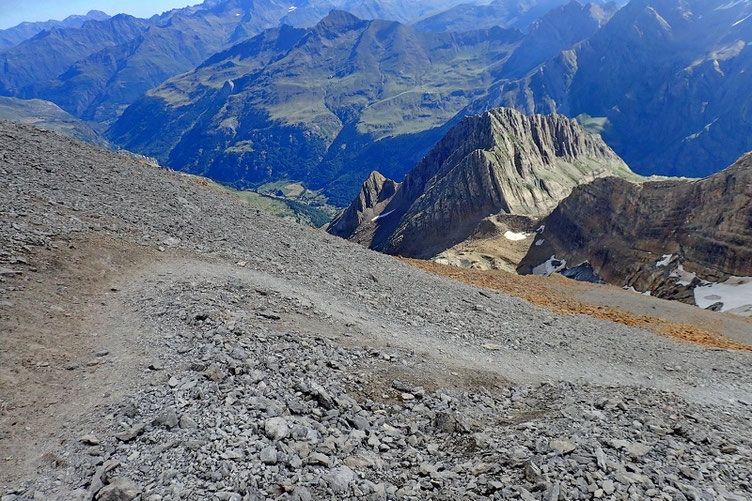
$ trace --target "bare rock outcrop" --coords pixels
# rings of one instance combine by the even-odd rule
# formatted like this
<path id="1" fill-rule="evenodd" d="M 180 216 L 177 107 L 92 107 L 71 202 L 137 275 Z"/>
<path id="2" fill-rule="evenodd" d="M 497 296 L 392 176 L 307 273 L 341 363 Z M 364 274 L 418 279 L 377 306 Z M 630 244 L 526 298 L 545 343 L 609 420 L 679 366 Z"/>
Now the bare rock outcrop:
<path id="1" fill-rule="evenodd" d="M 373 171 L 362 187 L 357 197 L 346 210 L 340 213 L 330 225 L 330 233 L 340 236 L 348 237 L 355 241 L 368 242 L 372 236 L 368 234 L 368 228 L 372 228 L 367 223 L 380 215 L 381 209 L 393 198 L 399 184 L 394 181 L 383 176 L 378 171 Z"/>
<path id="2" fill-rule="evenodd" d="M 612 176 L 639 179 L 597 135 L 589 134 L 575 121 L 556 114 L 527 116 L 512 109 L 498 108 L 477 116 L 468 117 L 452 129 L 406 177 L 402 183 L 390 183 L 374 174 L 365 183 L 358 198 L 329 226 L 328 231 L 384 252 L 412 257 L 429 258 L 473 236 L 488 217 L 519 216 L 535 219 L 546 215 L 577 186 L 600 177 Z"/>
<path id="3" fill-rule="evenodd" d="M 713 284 L 724 283 L 732 277 L 752 277 L 752 154 L 748 153 L 724 171 L 704 179 L 660 181 L 635 184 L 617 178 L 601 179 L 577 188 L 544 220 L 538 237 L 521 263 L 518 271 L 522 273 L 545 272 L 545 262 L 549 263 L 548 272 L 559 266 L 564 269 L 588 262 L 599 276 L 608 282 L 663 297 L 708 307 L 713 300 Z M 752 279 L 747 297 L 752 305 Z M 747 289 L 741 288 L 736 295 L 743 294 Z M 732 306 L 728 301 L 724 310 Z M 552 259 L 560 263 L 554 266 Z"/>

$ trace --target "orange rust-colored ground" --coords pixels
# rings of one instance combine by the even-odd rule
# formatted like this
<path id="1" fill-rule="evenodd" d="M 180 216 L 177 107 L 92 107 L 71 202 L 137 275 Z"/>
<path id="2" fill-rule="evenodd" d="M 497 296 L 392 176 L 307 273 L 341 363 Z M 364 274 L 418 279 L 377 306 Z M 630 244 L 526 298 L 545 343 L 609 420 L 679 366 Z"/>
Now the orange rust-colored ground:
<path id="1" fill-rule="evenodd" d="M 614 307 L 588 303 L 579 300 L 566 293 L 578 288 L 593 287 L 593 285 L 580 283 L 561 277 L 520 276 L 499 270 L 480 270 L 461 268 L 428 261 L 403 258 L 398 258 L 404 262 L 428 272 L 473 285 L 500 291 L 526 300 L 532 303 L 559 313 L 568 314 L 582 314 L 601 319 L 646 329 L 655 333 L 710 347 L 752 351 L 752 346 L 730 339 L 705 327 L 675 322 L 652 316 L 635 313 Z"/>

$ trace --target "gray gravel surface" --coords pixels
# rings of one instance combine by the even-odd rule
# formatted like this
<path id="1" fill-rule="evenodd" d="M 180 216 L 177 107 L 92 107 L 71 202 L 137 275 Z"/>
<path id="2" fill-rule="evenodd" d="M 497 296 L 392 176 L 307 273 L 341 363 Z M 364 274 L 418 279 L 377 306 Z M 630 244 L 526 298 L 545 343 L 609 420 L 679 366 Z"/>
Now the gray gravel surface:
<path id="1" fill-rule="evenodd" d="M 20 499 L 254 499 L 749 499 L 752 495 L 752 378 L 749 354 L 685 344 L 633 328 L 581 316 L 561 316 L 506 295 L 442 279 L 324 233 L 281 220 L 204 187 L 194 179 L 28 127 L 0 122 L 0 327 L 9 332 L 24 320 L 18 312 L 24 293 L 49 280 L 63 287 L 50 261 L 101 240 L 140 257 L 139 262 L 91 293 L 87 280 L 64 284 L 68 295 L 95 294 L 86 301 L 105 345 L 92 350 L 89 362 L 59 373 L 108 372 L 86 386 L 88 406 L 73 419 L 63 419 L 44 442 L 29 442 L 28 456 L 45 455 L 31 470 L 11 472 L 0 489 L 1 501 Z M 19 422 L 25 407 L 2 395 L 0 447 L 35 431 L 7 424 Z"/>

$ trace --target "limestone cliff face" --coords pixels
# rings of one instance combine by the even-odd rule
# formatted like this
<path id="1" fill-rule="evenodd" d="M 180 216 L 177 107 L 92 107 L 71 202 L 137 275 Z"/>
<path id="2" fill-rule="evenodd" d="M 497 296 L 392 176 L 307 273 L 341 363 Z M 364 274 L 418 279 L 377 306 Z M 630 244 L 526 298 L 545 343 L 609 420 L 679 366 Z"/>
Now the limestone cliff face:
<path id="1" fill-rule="evenodd" d="M 614 284 L 633 287 L 638 291 L 650 291 L 653 295 L 695 303 L 693 289 L 706 281 L 716 283 L 725 281 L 729 276 L 752 277 L 752 154 L 747 154 L 726 170 L 704 179 L 649 182 L 634 184 L 617 178 L 601 179 L 577 188 L 543 222 L 543 228 L 517 271 L 528 273 L 554 256 L 569 268 L 588 261 L 596 273 L 606 281 Z"/>
<path id="2" fill-rule="evenodd" d="M 375 226 L 371 224 L 374 218 L 378 217 L 381 210 L 392 198 L 399 184 L 375 171 L 374 170 L 361 188 L 360 192 L 347 209 L 340 213 L 329 225 L 328 229 L 329 233 L 351 239 L 360 243 L 368 243 L 371 238 L 370 230 Z"/>
<path id="3" fill-rule="evenodd" d="M 511 109 L 499 108 L 464 120 L 454 127 L 405 178 L 402 183 L 394 185 L 394 193 L 363 195 L 375 185 L 373 176 L 365 184 L 361 194 L 329 228 L 330 232 L 359 242 L 387 253 L 423 258 L 432 257 L 473 235 L 481 222 L 488 217 L 501 215 L 539 218 L 546 215 L 577 186 L 600 177 L 615 175 L 633 179 L 638 179 L 611 149 L 598 136 L 587 133 L 577 122 L 560 115 L 539 115 L 527 116 Z M 353 227 L 354 213 L 366 214 L 358 227 Z M 379 201 L 364 205 L 366 199 Z"/>

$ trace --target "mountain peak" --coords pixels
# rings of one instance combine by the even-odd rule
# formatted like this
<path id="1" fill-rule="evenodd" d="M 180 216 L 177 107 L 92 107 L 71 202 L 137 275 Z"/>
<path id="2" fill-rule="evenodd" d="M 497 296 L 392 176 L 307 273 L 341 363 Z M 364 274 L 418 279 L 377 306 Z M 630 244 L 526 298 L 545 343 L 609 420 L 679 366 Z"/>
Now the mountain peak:
<path id="1" fill-rule="evenodd" d="M 329 232 L 338 236 L 351 237 L 357 232 L 358 236 L 357 241 L 367 242 L 373 238 L 371 231 L 375 228 L 374 223 L 386 214 L 383 210 L 384 206 L 390 202 L 400 184 L 387 178 L 377 171 L 372 171 L 368 178 L 363 184 L 358 195 L 351 205 L 331 222 L 328 228 Z"/>
<path id="2" fill-rule="evenodd" d="M 110 17 L 108 14 L 102 11 L 94 9 L 93 9 L 88 12 L 87 12 L 86 16 L 87 18 L 98 19 L 106 19 Z"/>
<path id="3" fill-rule="evenodd" d="M 509 222 L 531 228 L 536 219 L 546 215 L 577 186 L 605 176 L 618 176 L 630 179 L 637 179 L 622 160 L 596 135 L 588 134 L 576 121 L 561 115 L 526 115 L 509 108 L 497 108 L 480 115 L 470 116 L 451 129 L 407 175 L 404 182 L 391 186 L 373 173 L 364 185 L 358 197 L 329 227 L 328 231 L 388 253 L 411 257 L 428 258 L 471 238 L 490 218 L 492 226 Z M 380 191 L 389 188 L 389 195 Z"/>
<path id="4" fill-rule="evenodd" d="M 346 11 L 334 9 L 316 25 L 317 27 L 324 28 L 333 31 L 341 32 L 356 28 L 362 25 L 365 21 Z"/>

